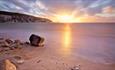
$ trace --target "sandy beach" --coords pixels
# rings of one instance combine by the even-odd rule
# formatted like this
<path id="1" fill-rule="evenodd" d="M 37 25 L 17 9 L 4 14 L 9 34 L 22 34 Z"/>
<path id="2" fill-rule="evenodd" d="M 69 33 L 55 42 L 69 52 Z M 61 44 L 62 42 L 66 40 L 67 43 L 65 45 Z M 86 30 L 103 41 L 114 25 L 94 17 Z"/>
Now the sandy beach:
<path id="1" fill-rule="evenodd" d="M 16 64 L 17 68 L 17 70 L 71 70 L 73 67 L 78 66 L 79 66 L 80 70 L 115 70 L 114 51 L 114 42 L 114 33 L 110 32 L 104 32 L 106 25 L 104 26 L 100 26 L 100 24 L 98 28 L 95 28 L 91 25 L 86 24 L 88 25 L 85 27 L 82 25 L 76 25 L 76 27 L 79 26 L 76 30 L 74 27 L 75 25 L 71 26 L 69 25 L 48 25 L 51 27 L 45 27 L 45 25 L 42 26 L 38 26 L 38 28 L 35 28 L 36 32 L 33 32 L 45 38 L 45 43 L 44 47 L 35 47 L 28 45 L 23 45 L 23 48 L 21 49 L 12 50 L 3 52 L 0 53 L 0 60 L 5 59 L 9 59 L 12 61 L 16 55 L 17 56 L 23 57 L 21 58 L 24 59 L 24 63 L 20 64 Z M 22 41 L 28 41 L 28 39 L 30 35 L 31 34 L 31 30 L 24 29 L 22 28 L 23 30 L 20 29 L 14 30 L 14 28 L 9 28 L 9 30 L 1 28 L 1 33 L 5 33 L 11 35 L 13 35 L 9 37 L 16 39 L 18 39 Z M 108 27 L 108 28 L 105 29 L 107 30 L 109 31 L 113 29 L 110 27 Z M 96 31 L 99 29 L 101 29 L 100 31 Z M 91 33 L 95 31 L 97 33 Z M 75 30 L 70 30 L 73 28 Z M 17 35 L 15 34 L 17 31 Z M 53 28 L 49 28 L 52 27 L 53 26 Z M 98 34 L 98 35 L 95 34 L 99 33 Z M 23 39 L 26 38 L 28 38 L 27 39 Z M 52 29 L 54 30 L 49 30 Z M 19 25 L 18 27 L 20 27 Z M 112 31 L 114 32 L 114 30 Z M 108 47 L 109 45 L 109 49 Z M 26 34 L 23 34 L 24 33 Z"/>
<path id="2" fill-rule="evenodd" d="M 59 52 L 60 48 L 50 48 L 46 46 L 44 47 L 37 47 L 37 48 L 29 46 L 29 45 L 27 46 L 26 44 L 26 47 L 22 49 L 19 50 L 19 49 L 12 51 L 3 52 L 5 53 L 0 55 L 0 59 L 11 59 L 9 60 L 13 61 L 14 56 L 19 56 L 23 58 L 24 59 L 24 63 L 22 64 L 16 64 L 17 68 L 17 70 L 71 70 L 71 67 L 72 69 L 75 65 L 76 66 L 80 65 L 80 70 L 114 70 L 115 68 L 115 64 L 105 64 L 92 62 L 83 58 L 80 57 L 75 54 L 76 53 L 69 54 L 69 57 L 68 54 L 66 55 L 63 54 L 63 52 Z"/>

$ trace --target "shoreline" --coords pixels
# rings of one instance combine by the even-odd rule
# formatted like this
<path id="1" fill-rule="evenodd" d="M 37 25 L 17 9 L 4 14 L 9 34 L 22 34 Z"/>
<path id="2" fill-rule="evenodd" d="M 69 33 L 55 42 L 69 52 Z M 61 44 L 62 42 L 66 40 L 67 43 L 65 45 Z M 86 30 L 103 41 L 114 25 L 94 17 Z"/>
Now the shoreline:
<path id="1" fill-rule="evenodd" d="M 76 56 L 72 54 L 68 55 L 70 56 L 66 55 L 63 55 L 63 53 L 58 53 L 60 52 L 56 49 L 60 49 L 56 47 L 52 47 L 54 48 L 48 46 L 48 45 L 43 46 L 45 47 L 35 47 L 25 44 L 23 46 L 22 44 L 22 49 L 18 49 L 10 50 L 0 53 L 0 60 L 7 59 L 11 60 L 12 62 L 16 64 L 17 70 L 34 70 L 32 69 L 36 70 L 40 69 L 41 70 L 70 70 L 75 66 L 79 66 L 80 70 L 114 70 L 115 68 L 115 64 L 106 64 L 96 63 L 80 57 L 78 56 Z M 24 58 L 24 63 L 20 64 L 17 64 L 14 59 L 15 56 L 18 56 L 22 58 L 23 60 Z"/>
<path id="2" fill-rule="evenodd" d="M 5 52 L 6 53 L 2 56 L 0 58 L 1 59 L 2 57 L 4 58 L 3 56 L 6 56 L 6 58 L 12 59 L 10 60 L 13 61 L 14 56 L 20 56 L 24 59 L 24 63 L 22 64 L 17 64 L 16 67 L 17 65 L 17 70 L 34 70 L 32 69 L 36 70 L 40 69 L 41 70 L 47 70 L 45 69 L 52 70 L 71 70 L 71 68 L 73 68 L 75 66 L 80 65 L 80 69 L 83 70 L 98 70 L 96 69 L 101 70 L 114 70 L 115 68 L 115 64 L 109 65 L 111 64 L 105 64 L 95 63 L 80 57 L 60 57 L 59 54 L 53 54 L 54 51 L 45 47 L 35 47 L 37 48 L 29 46 L 26 49 L 26 47 L 19 50 L 16 50 Z M 10 56 L 7 56 L 8 54 Z"/>

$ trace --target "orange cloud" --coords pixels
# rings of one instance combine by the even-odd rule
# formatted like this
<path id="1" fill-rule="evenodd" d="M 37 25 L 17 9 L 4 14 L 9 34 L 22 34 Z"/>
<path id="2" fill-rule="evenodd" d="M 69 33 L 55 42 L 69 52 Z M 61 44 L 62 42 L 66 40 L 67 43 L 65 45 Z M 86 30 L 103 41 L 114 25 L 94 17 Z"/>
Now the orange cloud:
<path id="1" fill-rule="evenodd" d="M 115 13 L 115 8 L 112 7 L 112 6 L 108 6 L 102 9 L 102 11 L 103 13 L 107 13 L 112 14 L 110 13 Z"/>
<path id="2" fill-rule="evenodd" d="M 115 22 L 114 18 L 110 17 L 106 17 L 94 16 L 83 16 L 78 18 L 80 22 L 85 22 L 94 23 L 92 22 L 96 23 L 94 22 L 99 23 L 97 22 L 101 23 L 99 22 L 104 23 L 106 22 L 107 23 Z"/>

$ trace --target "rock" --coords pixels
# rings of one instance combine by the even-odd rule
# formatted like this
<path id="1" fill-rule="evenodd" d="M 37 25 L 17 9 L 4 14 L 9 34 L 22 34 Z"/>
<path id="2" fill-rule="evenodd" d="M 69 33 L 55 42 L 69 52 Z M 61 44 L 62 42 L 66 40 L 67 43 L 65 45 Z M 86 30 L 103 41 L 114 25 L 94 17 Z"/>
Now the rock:
<path id="1" fill-rule="evenodd" d="M 29 45 L 31 43 L 27 42 L 24 42 L 24 44 Z"/>
<path id="2" fill-rule="evenodd" d="M 30 44 L 33 46 L 38 46 L 43 45 L 44 40 L 45 39 L 37 35 L 33 34 L 32 34 L 29 39 L 30 40 Z"/>
<path id="3" fill-rule="evenodd" d="M 38 60 L 37 63 L 40 63 L 41 61 L 42 60 Z"/>
<path id="4" fill-rule="evenodd" d="M 1 43 L 5 42 L 5 40 L 1 38 L 0 40 L 0 44 L 3 44 Z"/>
<path id="5" fill-rule="evenodd" d="M 21 56 L 14 56 L 15 60 L 17 64 L 23 64 L 24 62 L 24 58 L 23 60 Z"/>
<path id="6" fill-rule="evenodd" d="M 1 41 L 0 44 L 1 47 L 9 47 L 11 45 L 9 44 L 5 41 Z"/>
<path id="7" fill-rule="evenodd" d="M 20 45 L 21 43 L 21 41 L 19 40 L 15 40 L 14 43 Z"/>
<path id="8" fill-rule="evenodd" d="M 41 47 L 45 46 L 44 45 L 44 38 L 41 37 L 41 39 L 39 45 Z"/>
<path id="9" fill-rule="evenodd" d="M 15 43 L 11 45 L 10 48 L 11 50 L 18 49 L 18 48 L 21 49 L 22 47 L 22 46 L 16 43 Z"/>
<path id="10" fill-rule="evenodd" d="M 5 61 L 5 70 L 17 70 L 16 66 L 9 60 L 7 58 Z"/>
<path id="11" fill-rule="evenodd" d="M 19 40 L 15 40 L 14 42 L 10 47 L 11 50 L 18 48 L 21 48 L 21 41 Z"/>
<path id="12" fill-rule="evenodd" d="M 9 44 L 13 44 L 13 41 L 9 39 L 4 40 Z"/>
<path id="13" fill-rule="evenodd" d="M 3 47 L 3 51 L 9 51 L 11 49 L 9 47 L 5 47 L 4 49 Z"/>
<path id="14" fill-rule="evenodd" d="M 80 65 L 76 65 L 78 66 L 74 66 L 73 68 L 70 69 L 73 70 L 80 70 Z"/>
<path id="15" fill-rule="evenodd" d="M 10 48 L 10 50 L 14 50 L 15 49 L 12 45 Z"/>

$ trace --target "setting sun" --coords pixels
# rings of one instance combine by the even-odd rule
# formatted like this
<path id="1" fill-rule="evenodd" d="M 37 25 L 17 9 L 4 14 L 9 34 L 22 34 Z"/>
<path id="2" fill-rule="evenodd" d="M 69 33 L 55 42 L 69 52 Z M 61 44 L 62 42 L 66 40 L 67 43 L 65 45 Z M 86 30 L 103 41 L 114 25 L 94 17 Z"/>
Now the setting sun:
<path id="1" fill-rule="evenodd" d="M 61 21 L 64 22 L 68 22 L 69 20 L 69 22 L 73 20 L 73 17 L 68 15 L 64 15 L 56 17 Z"/>
<path id="2" fill-rule="evenodd" d="M 73 16 L 71 15 L 66 14 L 62 14 L 60 15 L 56 15 L 56 17 L 54 19 L 55 23 L 56 22 L 68 23 L 72 23 L 79 22 L 79 20 Z"/>

